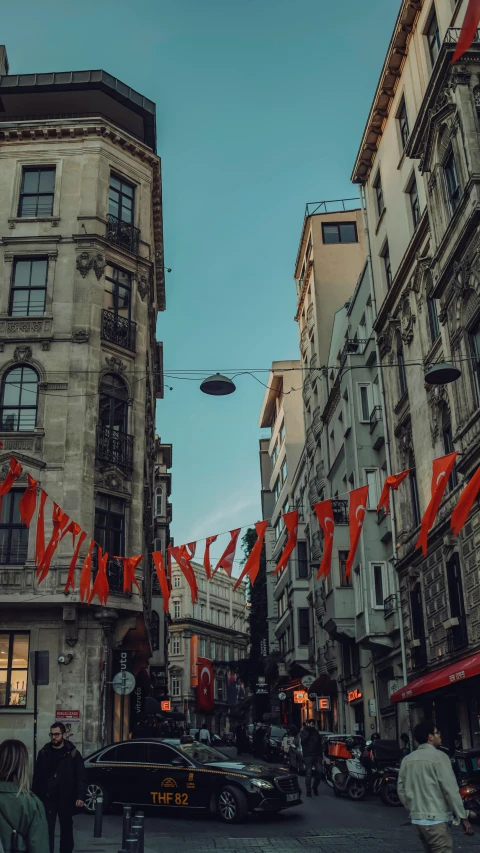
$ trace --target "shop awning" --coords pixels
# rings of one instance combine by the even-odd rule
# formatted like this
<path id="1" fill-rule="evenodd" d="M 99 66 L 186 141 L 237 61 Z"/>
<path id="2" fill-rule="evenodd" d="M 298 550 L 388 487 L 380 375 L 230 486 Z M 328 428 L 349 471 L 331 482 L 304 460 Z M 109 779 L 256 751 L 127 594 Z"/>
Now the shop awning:
<path id="1" fill-rule="evenodd" d="M 416 696 L 455 684 L 461 682 L 466 679 L 480 674 L 480 654 L 477 654 L 461 660 L 455 663 L 444 667 L 410 682 L 391 695 L 391 703 L 406 701 L 410 701 L 414 700 Z"/>

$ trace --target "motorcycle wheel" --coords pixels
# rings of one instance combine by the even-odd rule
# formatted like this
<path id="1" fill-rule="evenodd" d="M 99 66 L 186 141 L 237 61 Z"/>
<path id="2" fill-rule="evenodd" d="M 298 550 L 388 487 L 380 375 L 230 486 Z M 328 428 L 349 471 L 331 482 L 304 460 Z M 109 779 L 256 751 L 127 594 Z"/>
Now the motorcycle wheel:
<path id="1" fill-rule="evenodd" d="M 364 799 L 366 792 L 366 787 L 364 782 L 360 780 L 355 779 L 351 779 L 348 788 L 348 794 L 351 800 L 358 801 Z"/>
<path id="2" fill-rule="evenodd" d="M 396 785 L 390 783 L 386 783 L 381 789 L 380 794 L 381 799 L 383 803 L 389 806 L 397 807 L 401 806 L 401 803 L 398 794 Z"/>

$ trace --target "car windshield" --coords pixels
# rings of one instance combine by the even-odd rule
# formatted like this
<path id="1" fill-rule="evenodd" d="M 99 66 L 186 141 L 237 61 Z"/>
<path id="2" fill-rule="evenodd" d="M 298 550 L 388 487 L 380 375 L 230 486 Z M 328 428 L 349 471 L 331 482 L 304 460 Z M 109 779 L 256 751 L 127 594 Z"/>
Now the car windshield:
<path id="1" fill-rule="evenodd" d="M 270 737 L 275 738 L 282 738 L 287 735 L 287 733 L 286 729 L 274 726 L 272 726 L 270 732 Z"/>
<path id="2" fill-rule="evenodd" d="M 202 764 L 206 764 L 214 762 L 226 762 L 226 755 L 207 745 L 195 743 L 182 744 L 178 747 L 187 758 L 192 759 Z"/>

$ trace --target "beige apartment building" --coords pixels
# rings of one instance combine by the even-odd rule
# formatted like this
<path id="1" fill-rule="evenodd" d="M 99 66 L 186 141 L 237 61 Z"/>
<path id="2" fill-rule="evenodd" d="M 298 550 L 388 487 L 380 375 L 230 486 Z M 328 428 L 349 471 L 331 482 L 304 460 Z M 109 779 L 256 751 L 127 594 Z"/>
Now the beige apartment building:
<path id="1" fill-rule="evenodd" d="M 477 367 L 480 353 L 479 240 L 478 214 L 480 151 L 479 91 L 480 44 L 478 40 L 453 68 L 451 62 L 468 0 L 402 1 L 353 171 L 352 180 L 360 186 L 368 223 L 367 248 L 374 286 L 378 356 L 381 361 L 382 399 L 387 417 L 387 463 L 391 472 L 413 467 L 412 475 L 395 497 L 393 556 L 400 581 L 401 608 L 405 632 L 408 684 L 402 698 L 407 698 L 412 722 L 433 713 L 449 748 L 459 739 L 464 747 L 480 745 L 478 677 L 468 677 L 469 661 L 480 645 L 478 533 L 480 517 L 477 503 L 459 537 L 451 537 L 448 520 L 462 488 L 479 465 L 480 386 Z M 430 536 L 425 560 L 416 547 L 420 521 L 430 498 L 433 459 L 455 450 L 460 454 Z M 454 361 L 462 374 L 453 384 L 429 385 L 423 376 L 429 364 Z M 430 674 L 429 689 L 417 679 Z"/>
<path id="2" fill-rule="evenodd" d="M 57 715 L 66 721 L 81 752 L 89 753 L 102 744 L 127 735 L 150 688 L 148 661 L 163 626 L 163 610 L 152 620 L 150 560 L 154 537 L 155 400 L 163 396 L 162 351 L 155 338 L 157 313 L 165 309 L 160 158 L 156 154 L 155 103 L 102 70 L 45 74 L 9 74 L 3 48 L 0 87 L 0 422 L 0 467 L 4 476 L 11 452 L 23 464 L 23 476 L 3 502 L 0 523 L 0 650 L 3 662 L 0 683 L 0 737 L 17 737 L 33 748 L 34 696 L 30 652 L 49 652 L 48 683 L 38 687 L 38 746 L 47 740 L 48 728 Z M 53 499 L 88 534 L 76 569 L 75 592 L 63 592 L 73 551 L 71 537 L 65 537 L 55 554 L 46 580 L 39 586 L 34 575 L 35 525 L 28 530 L 20 524 L 18 505 L 29 472 L 49 495 L 46 507 L 46 536 L 48 542 Z M 110 593 L 107 606 L 81 604 L 78 589 L 79 573 L 91 537 L 109 553 L 108 574 Z M 137 572 L 142 591 L 123 592 L 122 564 L 115 557 L 145 554 Z M 133 697 L 122 700 L 112 689 L 112 676 L 126 664 L 137 680 Z"/>

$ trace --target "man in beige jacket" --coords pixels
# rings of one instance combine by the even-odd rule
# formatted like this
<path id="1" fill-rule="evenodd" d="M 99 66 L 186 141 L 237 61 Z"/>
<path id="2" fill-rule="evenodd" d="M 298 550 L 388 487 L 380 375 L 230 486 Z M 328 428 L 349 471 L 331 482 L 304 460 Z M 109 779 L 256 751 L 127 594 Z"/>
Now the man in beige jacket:
<path id="1" fill-rule="evenodd" d="M 426 853 L 453 853 L 453 844 L 449 824 L 461 822 L 467 835 L 474 835 L 459 793 L 457 782 L 448 756 L 438 748 L 441 746 L 441 735 L 433 722 L 425 721 L 416 726 L 414 732 L 415 739 L 419 745 L 418 749 L 403 758 L 400 769 L 398 781 L 398 794 L 401 801 L 409 811 L 412 823 L 417 829 Z"/>

